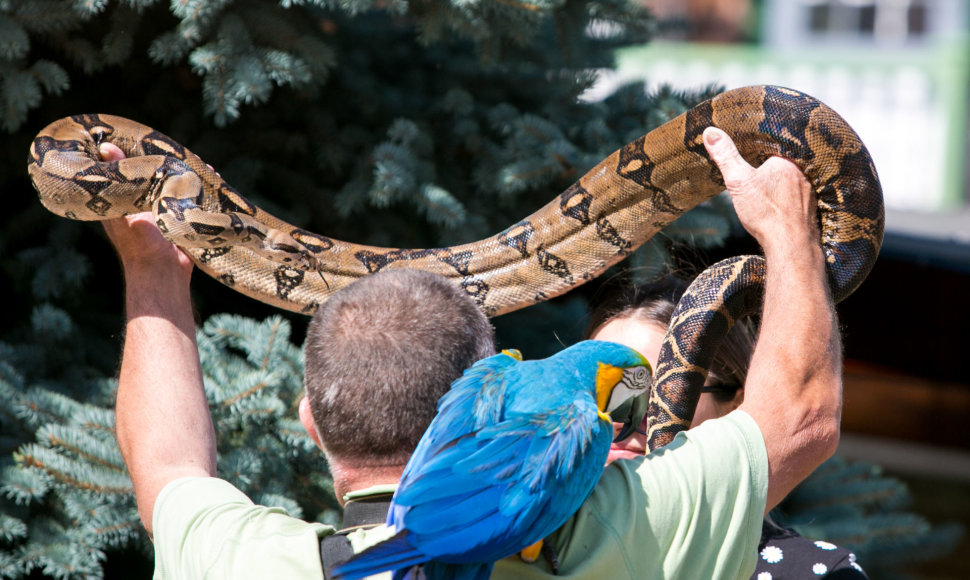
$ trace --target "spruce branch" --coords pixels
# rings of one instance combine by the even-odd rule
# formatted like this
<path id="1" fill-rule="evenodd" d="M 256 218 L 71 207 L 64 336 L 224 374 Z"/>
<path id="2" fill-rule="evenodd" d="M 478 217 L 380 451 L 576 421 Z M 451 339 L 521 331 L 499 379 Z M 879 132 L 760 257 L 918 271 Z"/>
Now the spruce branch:
<path id="1" fill-rule="evenodd" d="M 67 456 L 82 459 L 87 463 L 102 467 L 122 473 L 126 472 L 125 464 L 115 440 L 93 436 L 73 426 L 49 424 L 40 428 L 36 433 L 36 437 L 39 443 Z"/>
<path id="2" fill-rule="evenodd" d="M 454 229 L 460 227 L 467 221 L 467 211 L 464 205 L 455 197 L 446 190 L 433 184 L 424 184 L 420 189 L 419 208 L 425 216 L 429 222 L 442 225 Z"/>
<path id="3" fill-rule="evenodd" d="M 27 505 L 42 499 L 49 490 L 53 480 L 43 471 L 39 469 L 24 469 L 13 466 L 9 466 L 3 469 L 3 482 L 0 486 L 0 492 L 6 498 L 12 501 L 17 505 Z"/>
<path id="4" fill-rule="evenodd" d="M 18 22 L 1 12 L 0 13 L 0 59 L 7 61 L 15 61 L 24 57 L 28 53 L 30 44 L 27 32 Z"/>
<path id="5" fill-rule="evenodd" d="M 35 444 L 26 444 L 14 456 L 20 465 L 41 470 L 52 478 L 52 482 L 80 490 L 102 494 L 119 494 L 130 495 L 134 491 L 127 473 L 120 473 L 115 469 L 106 469 L 94 466 L 83 460 L 67 457 L 52 449 Z"/>
<path id="6" fill-rule="evenodd" d="M 55 0 L 29 0 L 31 1 L 13 2 L 6 9 L 10 17 L 28 33 L 44 35 L 62 34 L 80 28 L 83 24 L 83 19 L 78 18 L 78 13 L 71 9 L 65 9 L 65 3 Z"/>
<path id="7" fill-rule="evenodd" d="M 104 11 L 108 3 L 108 0 L 73 0 L 73 5 L 76 12 L 83 17 L 91 17 Z"/>
<path id="8" fill-rule="evenodd" d="M 0 513 L 0 542 L 9 544 L 14 541 L 26 538 L 28 530 L 27 525 L 21 520 L 4 513 Z"/>
<path id="9" fill-rule="evenodd" d="M 4 108 L 1 124 L 7 131 L 12 131 L 21 125 L 26 118 L 27 112 L 39 105 L 42 94 L 40 85 L 31 73 L 21 70 L 7 70 L 0 82 L 0 100 Z"/>

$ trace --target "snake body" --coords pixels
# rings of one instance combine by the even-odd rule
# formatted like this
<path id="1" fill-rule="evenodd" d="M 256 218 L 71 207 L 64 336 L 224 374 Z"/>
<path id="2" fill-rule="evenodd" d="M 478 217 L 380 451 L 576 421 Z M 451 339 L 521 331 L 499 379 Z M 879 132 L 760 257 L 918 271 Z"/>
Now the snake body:
<path id="1" fill-rule="evenodd" d="M 58 120 L 41 131 L 32 143 L 27 169 L 43 204 L 52 212 L 72 219 L 99 220 L 151 210 L 163 234 L 186 251 L 202 270 L 244 294 L 288 310 L 310 314 L 333 292 L 367 274 L 390 268 L 417 268 L 447 276 L 461 286 L 491 317 L 555 297 L 599 275 L 688 210 L 724 190 L 719 171 L 708 158 L 700 137 L 704 128 L 714 125 L 728 132 L 744 158 L 756 166 L 774 154 L 793 160 L 807 176 L 817 195 L 822 244 L 833 298 L 840 301 L 860 284 L 874 264 L 882 238 L 884 222 L 881 188 L 871 157 L 856 133 L 835 111 L 804 93 L 775 86 L 754 86 L 727 91 L 699 105 L 614 152 L 540 210 L 489 238 L 459 246 L 428 249 L 381 248 L 339 241 L 291 225 L 263 211 L 243 197 L 195 155 L 164 134 L 127 119 L 108 115 L 79 115 Z M 651 413 L 661 426 L 682 425 L 688 413 L 676 401 L 688 400 L 700 385 L 665 390 L 661 363 Z M 101 162 L 98 145 L 110 141 L 126 152 L 126 160 Z M 677 348 L 669 358 L 679 368 L 702 367 Z M 742 267 L 725 274 L 731 280 L 752 277 Z M 719 308 L 697 302 L 684 316 L 696 315 L 703 308 Z M 719 300 L 732 303 L 731 295 L 719 294 Z M 720 288 L 726 291 L 732 286 L 721 279 Z"/>

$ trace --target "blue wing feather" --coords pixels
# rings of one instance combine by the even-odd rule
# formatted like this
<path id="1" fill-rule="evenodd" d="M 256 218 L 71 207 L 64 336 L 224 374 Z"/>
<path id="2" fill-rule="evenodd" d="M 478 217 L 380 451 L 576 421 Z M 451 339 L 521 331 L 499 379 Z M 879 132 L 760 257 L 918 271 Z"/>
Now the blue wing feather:
<path id="1" fill-rule="evenodd" d="M 408 532 L 405 530 L 388 539 L 369 548 L 345 563 L 336 567 L 332 571 L 334 575 L 347 580 L 354 580 L 376 574 L 388 569 L 410 567 L 427 561 L 427 557 L 420 551 L 415 549 L 408 541 Z"/>
<path id="2" fill-rule="evenodd" d="M 508 417 L 501 423 L 467 436 L 462 442 L 473 441 L 479 445 L 470 456 L 458 452 L 464 445 L 453 445 L 434 460 L 443 467 L 425 476 L 401 495 L 402 504 L 421 503 L 403 512 L 403 523 L 430 557 L 444 561 L 458 554 L 478 560 L 496 560 L 507 556 L 551 533 L 582 504 L 596 483 L 607 454 L 612 431 L 605 425 L 589 424 L 591 404 L 593 421 L 598 421 L 594 402 L 581 400 L 542 415 Z M 474 463 L 474 454 L 495 451 L 488 464 Z M 591 443 L 589 437 L 601 432 L 595 453 L 585 453 Z M 573 478 L 589 466 L 597 466 L 578 483 Z M 572 471 L 558 469 L 560 462 L 574 467 Z M 518 529 L 528 530 L 528 534 L 509 534 Z M 570 455 L 569 450 L 579 452 L 578 456 Z"/>
<path id="3" fill-rule="evenodd" d="M 496 390 L 503 389 L 505 384 L 504 374 L 510 368 L 514 368 L 520 362 L 508 354 L 498 354 L 477 362 L 453 383 L 452 387 L 439 401 L 437 415 L 417 447 L 404 470 L 401 481 L 401 487 L 405 487 L 415 470 L 423 470 L 431 455 L 437 454 L 446 446 L 476 429 L 476 410 L 485 387 L 494 385 Z M 495 411 L 489 408 L 488 412 L 494 415 Z"/>

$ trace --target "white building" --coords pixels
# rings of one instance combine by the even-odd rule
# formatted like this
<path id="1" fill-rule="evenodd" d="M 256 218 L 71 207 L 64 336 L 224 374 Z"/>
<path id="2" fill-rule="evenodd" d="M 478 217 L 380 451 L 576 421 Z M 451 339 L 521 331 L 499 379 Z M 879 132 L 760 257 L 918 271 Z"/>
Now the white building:
<path id="1" fill-rule="evenodd" d="M 606 95 L 620 83 L 643 79 L 649 90 L 663 84 L 686 88 L 718 83 L 729 89 L 750 84 L 773 84 L 791 87 L 813 95 L 838 111 L 860 134 L 872 154 L 883 184 L 888 215 L 886 228 L 926 227 L 970 245 L 970 214 L 967 191 L 968 119 L 970 60 L 967 39 L 970 2 L 963 0 L 762 0 L 757 16 L 758 44 L 695 43 L 657 40 L 646 46 L 620 52 L 617 72 L 603 79 L 591 94 L 592 99 Z M 675 18 L 705 2 L 657 2 L 657 12 Z M 705 3 L 711 6 L 728 4 L 723 1 Z"/>

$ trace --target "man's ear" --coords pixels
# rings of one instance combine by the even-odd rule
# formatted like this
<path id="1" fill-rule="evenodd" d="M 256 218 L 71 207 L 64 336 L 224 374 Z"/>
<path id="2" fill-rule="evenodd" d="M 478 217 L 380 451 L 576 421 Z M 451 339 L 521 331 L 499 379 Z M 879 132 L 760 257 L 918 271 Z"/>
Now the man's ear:
<path id="1" fill-rule="evenodd" d="M 323 446 L 312 415 L 308 398 L 309 397 L 303 396 L 299 404 L 299 417 L 302 424 L 307 432 L 318 447 L 323 451 Z"/>

